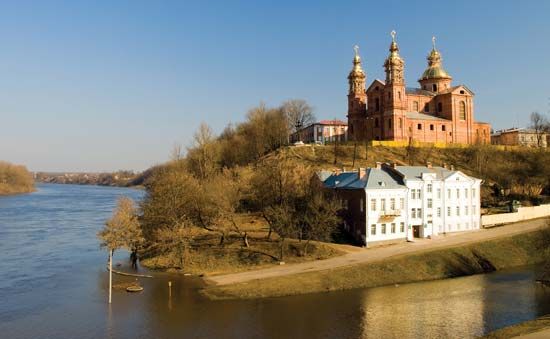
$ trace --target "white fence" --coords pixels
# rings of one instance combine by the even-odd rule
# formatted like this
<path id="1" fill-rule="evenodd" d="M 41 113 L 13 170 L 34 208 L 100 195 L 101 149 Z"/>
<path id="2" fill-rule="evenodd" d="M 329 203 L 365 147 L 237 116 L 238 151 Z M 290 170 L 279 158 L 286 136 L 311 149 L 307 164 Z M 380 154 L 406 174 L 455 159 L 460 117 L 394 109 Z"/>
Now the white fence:
<path id="1" fill-rule="evenodd" d="M 550 203 L 545 205 L 536 206 L 530 207 L 522 207 L 518 208 L 518 212 L 512 213 L 505 213 L 489 215 L 485 215 L 481 216 L 481 222 L 483 227 L 489 227 L 503 224 L 510 223 L 549 216 L 550 216 Z"/>

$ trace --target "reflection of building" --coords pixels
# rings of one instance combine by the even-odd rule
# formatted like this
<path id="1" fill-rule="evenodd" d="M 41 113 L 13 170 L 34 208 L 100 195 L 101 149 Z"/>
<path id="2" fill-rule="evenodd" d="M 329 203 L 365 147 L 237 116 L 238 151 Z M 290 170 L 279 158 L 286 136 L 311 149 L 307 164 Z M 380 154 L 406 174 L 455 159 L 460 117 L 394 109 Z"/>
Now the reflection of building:
<path id="1" fill-rule="evenodd" d="M 451 168 L 425 166 L 398 166 L 378 163 L 376 168 L 360 169 L 356 171 L 335 173 L 325 172 L 318 173 L 326 188 L 335 189 L 347 205 L 346 228 L 359 242 L 365 245 L 382 242 L 403 240 L 419 237 L 423 238 L 444 233 L 480 229 L 480 179 L 473 178 Z"/>
<path id="2" fill-rule="evenodd" d="M 292 134 L 290 138 L 291 142 L 301 141 L 305 143 L 321 142 L 321 143 L 338 141 L 342 142 L 347 140 L 347 131 L 348 127 L 345 122 L 338 120 L 322 120 L 319 122 L 311 124 Z"/>
<path id="3" fill-rule="evenodd" d="M 427 58 L 428 66 L 419 80 L 420 88 L 406 87 L 404 76 L 404 62 L 399 53 L 399 49 L 395 39 L 395 32 L 392 32 L 392 41 L 389 49 L 390 53 L 384 64 L 386 76 L 385 81 L 376 79 L 366 88 L 366 75 L 361 66 L 361 60 L 357 50 L 353 62 L 353 67 L 349 75 L 348 114 L 349 140 L 387 140 L 404 141 L 413 140 L 422 142 L 472 144 L 490 142 L 490 124 L 474 121 L 474 93 L 464 85 L 452 86 L 452 78 L 443 67 L 441 55 L 435 47 L 435 38 L 433 47 Z"/>
<path id="4" fill-rule="evenodd" d="M 491 143 L 499 145 L 521 146 L 534 147 L 547 147 L 548 134 L 540 132 L 538 134 L 537 131 L 533 129 L 521 128 L 509 128 L 511 129 L 500 130 L 495 132 L 491 137 Z"/>

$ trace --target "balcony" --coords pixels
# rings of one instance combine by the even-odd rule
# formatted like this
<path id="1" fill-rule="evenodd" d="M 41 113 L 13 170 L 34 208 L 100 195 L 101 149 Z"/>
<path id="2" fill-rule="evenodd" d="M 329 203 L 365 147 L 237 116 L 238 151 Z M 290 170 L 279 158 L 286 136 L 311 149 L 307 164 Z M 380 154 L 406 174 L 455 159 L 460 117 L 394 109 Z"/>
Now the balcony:
<path id="1" fill-rule="evenodd" d="M 395 210 L 388 209 L 380 211 L 380 215 L 383 216 L 400 216 L 401 214 L 401 210 Z"/>

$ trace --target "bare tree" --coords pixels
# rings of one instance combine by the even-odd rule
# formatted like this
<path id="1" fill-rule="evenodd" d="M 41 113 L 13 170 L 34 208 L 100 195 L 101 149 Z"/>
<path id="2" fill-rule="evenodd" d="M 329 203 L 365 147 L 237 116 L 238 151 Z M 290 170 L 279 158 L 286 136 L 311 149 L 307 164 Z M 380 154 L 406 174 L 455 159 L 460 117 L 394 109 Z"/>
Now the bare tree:
<path id="1" fill-rule="evenodd" d="M 315 117 L 313 112 L 313 108 L 304 100 L 300 99 L 293 99 L 285 101 L 282 105 L 281 108 L 287 118 L 290 132 L 296 132 L 303 128 L 309 124 L 315 122 Z"/>
<path id="2" fill-rule="evenodd" d="M 543 115 L 537 112 L 533 112 L 530 116 L 530 126 L 535 132 L 537 140 L 537 147 L 543 147 L 544 142 L 543 141 L 544 136 L 545 138 L 545 133 L 549 132 L 548 130 L 549 126 L 549 122 L 547 118 Z"/>
<path id="3" fill-rule="evenodd" d="M 214 174 L 219 169 L 220 155 L 220 146 L 215 137 L 210 127 L 206 124 L 202 123 L 194 136 L 194 143 L 192 147 L 188 149 L 188 154 L 187 158 L 190 171 L 200 179 L 204 179 Z"/>
<path id="4" fill-rule="evenodd" d="M 111 303 L 112 297 L 112 261 L 114 251 L 120 248 L 124 248 L 130 251 L 134 254 L 137 253 L 138 248 L 143 244 L 144 240 L 133 200 L 127 197 L 123 197 L 118 200 L 117 207 L 113 213 L 112 217 L 107 221 L 104 228 L 98 233 L 98 237 L 101 241 L 101 247 L 106 247 L 109 251 L 109 303 Z"/>

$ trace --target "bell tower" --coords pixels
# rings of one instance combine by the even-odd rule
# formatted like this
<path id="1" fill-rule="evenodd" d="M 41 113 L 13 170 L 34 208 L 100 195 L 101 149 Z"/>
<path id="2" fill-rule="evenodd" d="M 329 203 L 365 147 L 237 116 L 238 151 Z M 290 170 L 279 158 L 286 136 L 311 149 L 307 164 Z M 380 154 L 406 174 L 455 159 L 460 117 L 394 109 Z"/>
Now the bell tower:
<path id="1" fill-rule="evenodd" d="M 361 66 L 361 59 L 359 55 L 359 46 L 355 45 L 354 48 L 355 54 L 353 60 L 353 66 L 348 76 L 349 91 L 348 92 L 348 136 L 350 140 L 361 140 L 365 138 L 366 101 L 367 100 L 365 87 L 366 75 Z"/>
<path id="2" fill-rule="evenodd" d="M 407 108 L 407 104 L 404 74 L 404 62 L 399 53 L 399 48 L 396 39 L 396 31 L 391 32 L 392 41 L 389 50 L 390 54 L 385 61 L 384 65 L 386 76 L 386 82 L 384 90 L 384 96 L 383 100 L 384 104 L 383 120 L 381 133 L 384 139 L 402 140 L 405 136 L 403 130 L 404 130 L 405 114 Z"/>

